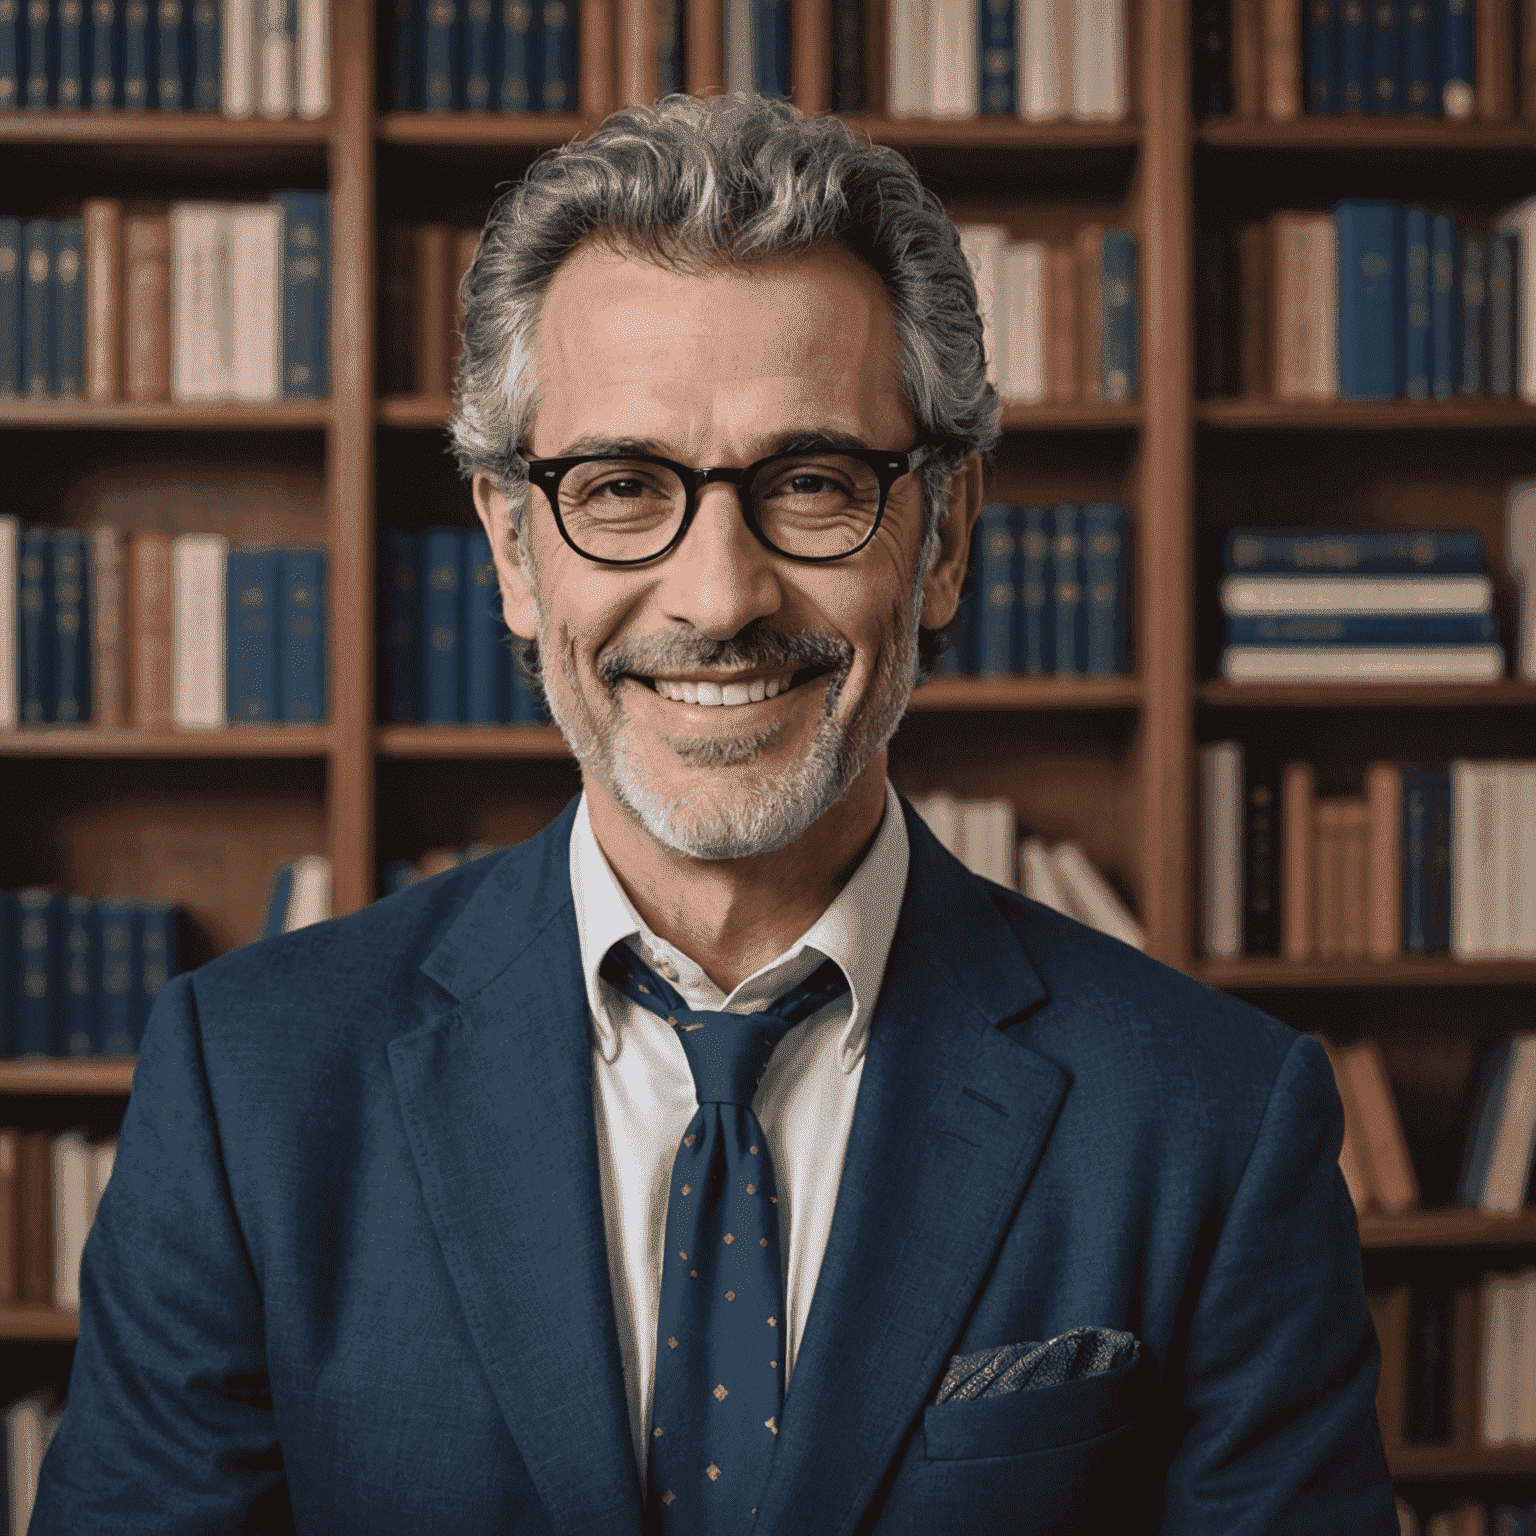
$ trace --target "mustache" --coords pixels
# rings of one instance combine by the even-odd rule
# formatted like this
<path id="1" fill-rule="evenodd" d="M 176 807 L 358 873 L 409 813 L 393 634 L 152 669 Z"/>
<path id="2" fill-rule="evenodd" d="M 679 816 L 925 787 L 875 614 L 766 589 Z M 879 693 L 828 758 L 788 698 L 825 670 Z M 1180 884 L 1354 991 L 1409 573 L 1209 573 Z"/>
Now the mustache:
<path id="1" fill-rule="evenodd" d="M 596 660 L 597 673 L 611 690 L 626 675 L 649 677 L 670 671 L 706 667 L 737 669 L 763 668 L 774 671 L 797 671 L 807 667 L 826 667 L 842 675 L 852 666 L 853 645 L 833 635 L 809 631 L 790 634 L 773 628 L 764 621 L 754 620 L 731 638 L 717 642 L 690 628 L 682 627 L 621 642 L 606 648 Z"/>

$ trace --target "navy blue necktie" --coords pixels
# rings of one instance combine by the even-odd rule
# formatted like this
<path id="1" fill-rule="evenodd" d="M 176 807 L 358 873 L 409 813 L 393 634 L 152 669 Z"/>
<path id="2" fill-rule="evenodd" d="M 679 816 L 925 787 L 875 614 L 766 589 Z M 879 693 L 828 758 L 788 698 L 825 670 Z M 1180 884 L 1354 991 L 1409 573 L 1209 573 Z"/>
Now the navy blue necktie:
<path id="1" fill-rule="evenodd" d="M 765 1011 L 745 1014 L 689 1010 L 680 995 L 622 943 L 606 955 L 599 974 L 628 998 L 667 1020 L 676 1029 L 694 1077 L 699 1104 L 676 1153 L 669 1194 L 648 1462 L 645 1529 L 649 1536 L 728 1536 L 749 1527 L 769 1472 L 783 1397 L 786 1339 L 774 1177 L 766 1138 L 750 1104 L 776 1044 L 787 1031 L 849 989 L 837 962 L 828 960 Z"/>

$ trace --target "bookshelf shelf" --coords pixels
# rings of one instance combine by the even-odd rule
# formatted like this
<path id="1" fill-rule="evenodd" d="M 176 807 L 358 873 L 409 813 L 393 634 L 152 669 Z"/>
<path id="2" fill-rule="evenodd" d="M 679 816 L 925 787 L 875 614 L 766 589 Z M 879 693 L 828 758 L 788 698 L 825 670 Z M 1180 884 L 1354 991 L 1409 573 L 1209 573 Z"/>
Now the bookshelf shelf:
<path id="1" fill-rule="evenodd" d="M 73 1311 L 55 1307 L 13 1306 L 0 1307 L 0 1339 L 15 1341 L 46 1340 L 75 1340 L 78 1335 L 78 1314 Z"/>
<path id="2" fill-rule="evenodd" d="M 1200 960 L 1191 969 L 1200 981 L 1222 990 L 1243 991 L 1272 989 L 1510 985 L 1536 987 L 1536 959 L 1495 959 L 1462 961 L 1450 956 L 1404 957 L 1388 961 L 1362 960 L 1311 960 L 1303 962 L 1261 958 L 1226 961 Z"/>
<path id="3" fill-rule="evenodd" d="M 231 119 L 215 113 L 193 112 L 76 112 L 15 110 L 0 112 L 0 143 L 34 146 L 57 145 L 98 145 L 114 147 L 181 146 L 233 147 L 244 150 L 254 146 L 324 146 L 331 132 L 327 119 Z"/>
<path id="4" fill-rule="evenodd" d="M 1394 1444 L 1385 1447 L 1390 1472 L 1394 1478 L 1462 1478 L 1536 1475 L 1536 1447 L 1463 1447 L 1455 1445 L 1439 1446 Z"/>
<path id="5" fill-rule="evenodd" d="M 843 119 L 853 129 L 868 136 L 874 142 L 915 149 L 1000 148 L 1021 150 L 1094 149 L 1121 149 L 1139 145 L 1143 134 L 1136 122 L 1032 122 L 1009 116 L 979 116 L 965 119 L 899 118 L 863 113 L 845 115 Z"/>
<path id="6" fill-rule="evenodd" d="M 126 1095 L 131 1091 L 135 1059 L 102 1060 L 33 1058 L 29 1059 L 0 1059 L 0 1094 L 91 1095 Z"/>
<path id="7" fill-rule="evenodd" d="M 445 725 L 389 725 L 378 728 L 377 749 L 382 756 L 398 758 L 528 758 L 565 759 L 570 755 L 558 728 L 543 725 L 487 726 Z"/>
<path id="8" fill-rule="evenodd" d="M 1472 153 L 1494 149 L 1529 149 L 1536 153 L 1536 125 L 1513 123 L 1454 122 L 1443 119 L 1404 117 L 1326 117 L 1318 116 L 1282 124 L 1227 118 L 1211 118 L 1199 126 L 1196 137 L 1198 145 L 1226 150 L 1279 150 L 1380 148 L 1385 150 L 1448 149 Z"/>
<path id="9" fill-rule="evenodd" d="M 95 403 L 83 400 L 57 398 L 7 399 L 0 407 L 0 428 L 155 430 L 262 430 L 325 429 L 332 421 L 332 406 L 328 400 L 290 400 L 267 404 L 229 403 L 198 405 L 161 402 L 132 403 L 128 402 Z"/>
<path id="10" fill-rule="evenodd" d="M 1361 1245 L 1363 1249 L 1383 1250 L 1536 1244 L 1536 1208 L 1528 1208 L 1515 1215 L 1503 1216 L 1489 1215 L 1469 1206 L 1413 1212 L 1397 1217 L 1367 1216 L 1360 1220 Z"/>
<path id="11" fill-rule="evenodd" d="M 1372 431 L 1460 431 L 1536 429 L 1536 406 L 1518 400 L 1454 399 L 1442 402 L 1405 400 L 1382 402 L 1326 401 L 1313 402 L 1236 398 L 1199 401 L 1194 410 L 1198 425 L 1218 429 L 1312 429 Z"/>
<path id="12" fill-rule="evenodd" d="M 1483 684 L 1451 683 L 1418 684 L 1366 683 L 1301 684 L 1234 683 L 1223 679 L 1202 683 L 1196 692 L 1199 705 L 1216 708 L 1350 708 L 1366 706 L 1477 707 L 1519 708 L 1536 706 L 1536 684 L 1511 678 Z"/>
<path id="13" fill-rule="evenodd" d="M 69 758 L 171 758 L 194 759 L 221 758 L 326 758 L 334 749 L 334 730 L 328 726 L 279 725 L 275 726 L 236 726 L 218 730 L 109 730 L 87 726 L 24 728 L 0 735 L 0 757 Z"/>
<path id="14" fill-rule="evenodd" d="M 1135 709 L 1142 703 L 1142 688 L 1135 677 L 993 677 L 947 676 L 932 679 L 913 692 L 909 707 L 912 711 Z"/>
<path id="15" fill-rule="evenodd" d="M 575 113 L 453 112 L 434 113 L 392 112 L 379 117 L 376 131 L 381 142 L 435 147 L 495 147 L 500 146 L 553 147 L 587 135 L 597 126 L 597 118 Z"/>
<path id="16" fill-rule="evenodd" d="M 445 429 L 451 408 L 451 400 L 445 396 L 411 394 L 383 396 L 378 403 L 378 418 L 384 426 L 417 429 Z"/>

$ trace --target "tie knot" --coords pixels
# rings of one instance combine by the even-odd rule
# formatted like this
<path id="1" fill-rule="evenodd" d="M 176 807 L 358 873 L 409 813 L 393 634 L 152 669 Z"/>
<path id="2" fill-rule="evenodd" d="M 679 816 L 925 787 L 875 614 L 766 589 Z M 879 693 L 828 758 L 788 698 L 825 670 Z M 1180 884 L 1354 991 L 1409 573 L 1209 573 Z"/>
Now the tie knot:
<path id="1" fill-rule="evenodd" d="M 700 1104 L 717 1102 L 751 1106 L 757 1086 L 780 1039 L 792 1026 L 792 1021 L 774 1014 L 682 1010 L 670 1015 L 693 1075 Z"/>

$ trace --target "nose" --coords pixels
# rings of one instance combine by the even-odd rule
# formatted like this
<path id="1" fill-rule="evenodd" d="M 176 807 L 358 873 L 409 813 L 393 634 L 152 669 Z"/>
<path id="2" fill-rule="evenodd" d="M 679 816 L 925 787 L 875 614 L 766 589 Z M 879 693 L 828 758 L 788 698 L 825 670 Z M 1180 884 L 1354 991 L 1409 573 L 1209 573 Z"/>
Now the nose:
<path id="1" fill-rule="evenodd" d="M 753 620 L 775 613 L 782 604 L 782 593 L 772 554 L 754 537 L 743 516 L 739 487 L 718 481 L 701 488 L 694 518 L 684 538 L 663 563 L 657 595 L 672 620 L 684 622 L 713 639 L 730 639 Z"/>

